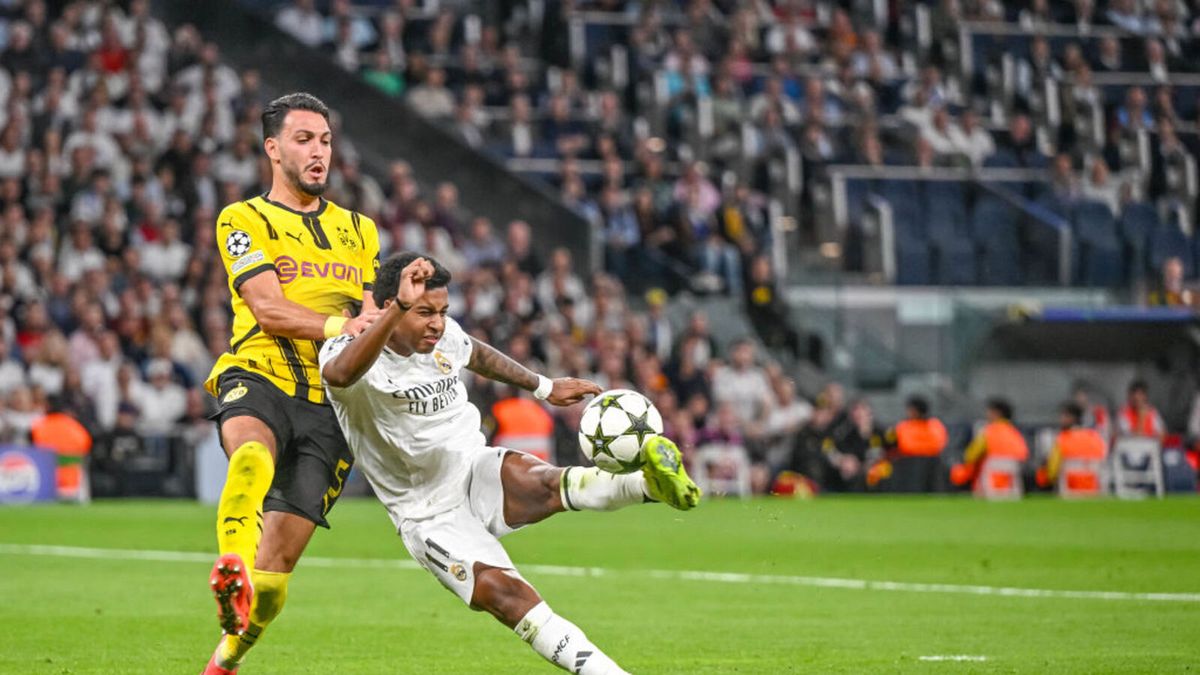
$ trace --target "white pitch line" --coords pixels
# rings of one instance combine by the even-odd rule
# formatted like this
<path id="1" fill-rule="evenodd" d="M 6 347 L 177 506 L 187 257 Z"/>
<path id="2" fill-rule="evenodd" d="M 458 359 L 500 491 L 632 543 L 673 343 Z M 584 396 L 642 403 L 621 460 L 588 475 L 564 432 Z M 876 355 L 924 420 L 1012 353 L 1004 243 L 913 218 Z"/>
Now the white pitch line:
<path id="1" fill-rule="evenodd" d="M 928 662 L 984 662 L 988 660 L 988 657 L 980 655 L 929 655 L 917 657 L 919 661 Z"/>
<path id="2" fill-rule="evenodd" d="M 622 576 L 647 576 L 651 578 L 676 581 L 698 581 L 735 584 L 777 585 L 858 590 L 1033 598 L 1200 603 L 1200 593 L 1136 592 L 1042 589 L 1017 587 L 886 581 L 847 578 L 757 574 L 687 570 L 648 570 L 528 564 L 519 566 L 522 571 L 551 576 L 579 577 Z M 12 544 L 0 543 L 0 554 L 76 558 L 198 563 L 210 563 L 214 558 L 212 553 L 154 550 L 78 547 L 71 546 Z M 342 558 L 307 556 L 302 559 L 302 565 L 326 568 L 392 569 L 414 570 L 422 568 L 412 559 Z"/>

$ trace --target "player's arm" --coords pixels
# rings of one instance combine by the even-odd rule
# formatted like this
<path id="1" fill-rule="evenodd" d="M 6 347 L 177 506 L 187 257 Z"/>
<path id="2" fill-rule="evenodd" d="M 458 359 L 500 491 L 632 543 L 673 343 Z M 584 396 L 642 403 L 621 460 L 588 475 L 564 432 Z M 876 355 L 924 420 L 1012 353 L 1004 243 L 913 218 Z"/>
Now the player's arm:
<path id="1" fill-rule="evenodd" d="M 982 460 L 986 454 L 986 436 L 982 430 L 970 443 L 965 451 L 963 460 L 964 464 L 974 464 Z"/>
<path id="2" fill-rule="evenodd" d="M 545 400 L 560 407 L 580 402 L 586 395 L 598 395 L 602 390 L 596 383 L 578 378 L 559 378 L 551 380 L 535 373 L 500 351 L 483 342 L 471 337 L 472 351 L 466 368 L 489 379 L 521 388 L 534 393 L 535 397 Z"/>
<path id="3" fill-rule="evenodd" d="M 425 281 L 434 274 L 433 266 L 423 258 L 418 258 L 402 270 L 396 299 L 385 303 L 385 308 L 377 314 L 377 319 L 363 331 L 332 359 L 323 365 L 321 372 L 326 384 L 339 388 L 349 387 L 359 380 L 372 366 L 409 309 L 425 293 Z"/>
<path id="4" fill-rule="evenodd" d="M 242 283 L 238 290 L 263 332 L 269 335 L 298 339 L 321 340 L 344 333 L 354 335 L 360 333 L 378 317 L 364 301 L 363 311 L 356 317 L 332 316 L 319 313 L 286 298 L 277 276 L 273 274 L 258 274 Z"/>

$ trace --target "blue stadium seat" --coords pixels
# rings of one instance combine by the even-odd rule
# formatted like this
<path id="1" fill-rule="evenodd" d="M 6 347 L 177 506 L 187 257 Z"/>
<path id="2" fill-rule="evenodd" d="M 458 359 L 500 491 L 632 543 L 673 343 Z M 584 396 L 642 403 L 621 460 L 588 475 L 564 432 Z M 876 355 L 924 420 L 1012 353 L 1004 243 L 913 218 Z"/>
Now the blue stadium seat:
<path id="1" fill-rule="evenodd" d="M 1101 202 L 1086 200 L 1075 203 L 1070 214 L 1074 232 L 1079 242 L 1088 245 L 1100 245 L 1106 247 L 1119 248 L 1118 228 L 1116 219 L 1107 205 Z"/>
<path id="2" fill-rule="evenodd" d="M 929 285 L 933 283 L 931 254 L 929 246 L 923 241 L 906 237 L 898 236 L 896 240 L 896 284 L 901 285 Z"/>
<path id="3" fill-rule="evenodd" d="M 1162 223 L 1151 234 L 1148 261 L 1151 271 L 1156 272 L 1161 269 L 1164 262 L 1171 257 L 1178 257 L 1183 260 L 1186 273 L 1190 276 L 1192 272 L 1193 261 L 1192 250 L 1192 243 L 1177 223 L 1173 222 Z"/>
<path id="4" fill-rule="evenodd" d="M 1125 205 L 1119 220 L 1119 226 L 1121 237 L 1126 245 L 1136 250 L 1146 250 L 1151 233 L 1157 230 L 1160 224 L 1160 219 L 1157 211 L 1152 204 L 1145 202 L 1133 202 Z"/>
<path id="5" fill-rule="evenodd" d="M 973 239 L 982 251 L 978 275 L 980 283 L 987 285 L 1017 285 L 1021 284 L 1020 248 L 1017 212 L 1015 208 L 1000 198 L 986 194 L 976 202 L 971 215 L 971 230 Z"/>
<path id="6" fill-rule="evenodd" d="M 931 244 L 936 260 L 937 283 L 945 285 L 973 285 L 977 283 L 977 269 L 976 254 L 974 244 L 970 239 L 962 236 L 935 239 Z"/>
<path id="7" fill-rule="evenodd" d="M 927 233 L 930 239 L 934 241 L 946 238 L 964 237 L 968 235 L 967 218 L 963 183 L 958 182 L 940 181 L 929 181 L 924 186 L 923 215 L 927 223 Z"/>
<path id="8" fill-rule="evenodd" d="M 985 195 L 976 202 L 971 214 L 971 236 L 981 248 L 1001 249 L 1015 253 L 1019 248 L 1017 209 L 998 197 Z"/>
<path id="9" fill-rule="evenodd" d="M 1082 286 L 1116 288 L 1125 282 L 1125 261 L 1121 247 L 1114 242 L 1095 242 L 1081 247 L 1079 255 L 1078 279 Z"/>
<path id="10" fill-rule="evenodd" d="M 902 236 L 918 240 L 924 240 L 926 236 L 925 218 L 923 217 L 918 182 L 909 180 L 882 180 L 877 183 L 877 193 L 888 201 L 892 209 L 898 238 Z"/>
<path id="11" fill-rule="evenodd" d="M 867 198 L 872 186 L 872 180 L 859 178 L 847 178 L 845 182 L 848 226 L 855 229 L 861 225 L 863 212 L 867 203 Z"/>

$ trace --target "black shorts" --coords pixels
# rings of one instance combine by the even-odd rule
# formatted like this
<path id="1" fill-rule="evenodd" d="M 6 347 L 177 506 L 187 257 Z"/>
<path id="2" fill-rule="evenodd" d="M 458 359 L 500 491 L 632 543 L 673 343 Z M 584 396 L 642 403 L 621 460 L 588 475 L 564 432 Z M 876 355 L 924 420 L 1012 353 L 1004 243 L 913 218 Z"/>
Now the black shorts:
<path id="1" fill-rule="evenodd" d="M 325 517 L 339 497 L 354 460 L 331 406 L 312 403 L 289 396 L 262 376 L 234 367 L 218 377 L 218 411 L 211 416 L 219 425 L 231 417 L 250 416 L 263 421 L 274 433 L 277 451 L 274 479 L 263 504 L 263 510 L 293 513 L 326 528 L 330 527 Z"/>

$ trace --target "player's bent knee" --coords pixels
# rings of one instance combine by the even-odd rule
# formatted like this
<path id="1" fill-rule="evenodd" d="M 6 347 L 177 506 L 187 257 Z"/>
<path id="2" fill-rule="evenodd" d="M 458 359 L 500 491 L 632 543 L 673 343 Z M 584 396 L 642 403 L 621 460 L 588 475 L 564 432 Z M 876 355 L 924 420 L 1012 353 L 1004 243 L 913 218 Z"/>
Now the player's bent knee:
<path id="1" fill-rule="evenodd" d="M 274 434 L 269 426 L 259 418 L 248 415 L 239 415 L 226 418 L 220 423 L 220 434 L 223 447 L 230 458 L 240 449 L 248 443 L 258 443 L 265 447 L 273 459 L 276 454 L 276 440 Z"/>
<path id="2" fill-rule="evenodd" d="M 542 600 L 536 591 L 513 571 L 476 564 L 474 589 L 470 607 L 490 613 L 507 626 L 512 627 L 534 606 Z"/>

